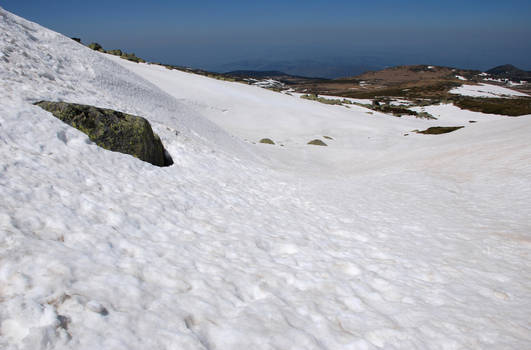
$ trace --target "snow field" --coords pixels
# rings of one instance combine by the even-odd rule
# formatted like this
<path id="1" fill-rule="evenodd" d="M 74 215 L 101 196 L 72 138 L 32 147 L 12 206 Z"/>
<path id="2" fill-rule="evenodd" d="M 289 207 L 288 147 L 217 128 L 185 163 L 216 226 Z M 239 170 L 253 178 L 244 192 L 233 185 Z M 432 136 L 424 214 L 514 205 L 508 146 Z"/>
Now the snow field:
<path id="1" fill-rule="evenodd" d="M 430 121 L 373 114 L 361 107 L 330 106 L 241 84 L 225 82 L 145 64 L 136 64 L 91 51 L 66 38 L 0 9 L 0 198 L 0 349 L 451 349 L 470 348 L 497 349 L 526 348 L 529 344 L 530 263 L 531 151 L 527 141 L 531 126 L 527 117 L 506 118 L 459 110 L 447 105 L 425 107 L 441 119 Z M 122 154 L 106 151 L 90 143 L 87 137 L 30 103 L 43 98 L 98 105 L 144 116 L 149 119 L 176 163 L 173 167 L 159 168 Z M 402 135 L 410 130 L 435 125 L 453 125 L 473 119 L 479 122 L 447 135 Z M 307 146 L 304 142 L 326 133 L 333 137 L 328 148 Z M 284 148 L 243 142 L 269 136 L 287 143 Z"/>

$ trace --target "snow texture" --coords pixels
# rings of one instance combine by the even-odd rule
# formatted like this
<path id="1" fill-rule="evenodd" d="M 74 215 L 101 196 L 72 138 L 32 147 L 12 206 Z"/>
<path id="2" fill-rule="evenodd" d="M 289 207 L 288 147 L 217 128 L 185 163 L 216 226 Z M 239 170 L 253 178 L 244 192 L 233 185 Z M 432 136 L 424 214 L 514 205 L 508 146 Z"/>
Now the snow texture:
<path id="1" fill-rule="evenodd" d="M 495 85 L 481 83 L 478 85 L 463 85 L 454 89 L 450 90 L 450 93 L 473 97 L 501 98 L 502 97 L 529 97 L 529 95 L 510 89 L 502 87 Z"/>
<path id="2" fill-rule="evenodd" d="M 529 116 L 509 118 L 462 111 L 451 105 L 426 107 L 439 121 L 392 117 L 360 107 L 331 106 L 246 85 L 221 81 L 151 65 L 133 63 L 93 51 L 65 37 L 0 9 L 0 320 L 0 349 L 522 349 L 530 347 L 531 263 L 531 157 Z M 91 104 L 143 116 L 150 121 L 176 163 L 172 167 L 158 168 L 130 156 L 100 149 L 82 134 L 31 103 L 43 99 Z M 414 129 L 457 124 L 467 126 L 452 133 L 438 136 L 410 133 Z M 329 147 L 307 146 L 306 141 L 327 135 Z M 252 144 L 263 136 L 284 142 L 285 146 Z"/>
<path id="3" fill-rule="evenodd" d="M 252 85 L 258 86 L 264 88 L 272 88 L 281 89 L 285 87 L 285 86 L 286 85 L 279 81 L 272 79 L 256 80 L 258 79 L 244 79 Z"/>

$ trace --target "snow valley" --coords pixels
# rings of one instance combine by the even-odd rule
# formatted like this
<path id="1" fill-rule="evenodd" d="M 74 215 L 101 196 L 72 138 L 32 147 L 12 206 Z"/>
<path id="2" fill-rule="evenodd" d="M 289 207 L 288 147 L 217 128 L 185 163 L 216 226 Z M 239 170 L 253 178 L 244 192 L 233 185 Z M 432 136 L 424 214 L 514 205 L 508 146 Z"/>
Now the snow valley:
<path id="1" fill-rule="evenodd" d="M 5 349 L 523 349 L 531 345 L 529 328 L 531 227 L 531 175 L 530 116 L 510 117 L 464 110 L 450 103 L 411 108 L 432 118 L 405 115 L 401 118 L 362 106 L 373 102 L 353 99 L 345 106 L 300 97 L 295 93 L 280 93 L 250 85 L 213 79 L 152 64 L 132 62 L 91 50 L 68 38 L 0 9 L 0 348 Z M 87 135 L 33 104 L 43 100 L 90 105 L 139 116 L 148 120 L 174 162 L 172 166 L 158 167 L 126 154 L 110 151 L 97 146 Z M 435 127 L 461 127 L 440 135 L 417 133 Z M 317 139 L 327 146 L 307 144 Z"/>

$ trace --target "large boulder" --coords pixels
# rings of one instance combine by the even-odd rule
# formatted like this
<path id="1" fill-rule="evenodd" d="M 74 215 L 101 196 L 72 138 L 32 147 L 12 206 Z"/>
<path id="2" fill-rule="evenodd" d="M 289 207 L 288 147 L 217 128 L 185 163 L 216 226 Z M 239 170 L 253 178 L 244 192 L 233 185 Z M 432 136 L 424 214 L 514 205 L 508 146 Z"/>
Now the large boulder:
<path id="1" fill-rule="evenodd" d="M 92 106 L 62 102 L 54 102 L 42 101 L 34 104 L 52 113 L 55 117 L 87 134 L 91 140 L 99 146 L 109 150 L 129 154 L 157 166 L 168 166 L 173 164 L 171 157 L 164 148 L 160 139 L 152 130 L 150 123 L 144 118 L 127 114 L 113 110 L 99 108 Z"/>

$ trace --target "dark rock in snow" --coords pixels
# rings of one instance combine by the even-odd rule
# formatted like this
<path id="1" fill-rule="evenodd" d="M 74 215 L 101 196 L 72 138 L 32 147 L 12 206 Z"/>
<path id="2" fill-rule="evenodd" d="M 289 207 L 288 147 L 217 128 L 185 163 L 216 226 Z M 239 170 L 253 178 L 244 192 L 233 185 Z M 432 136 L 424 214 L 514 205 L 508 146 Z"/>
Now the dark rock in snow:
<path id="1" fill-rule="evenodd" d="M 87 134 L 91 140 L 99 146 L 108 150 L 129 154 L 157 166 L 168 166 L 173 164 L 171 157 L 164 148 L 160 139 L 152 130 L 150 123 L 144 118 L 127 114 L 113 110 L 99 108 L 92 106 L 62 102 L 54 102 L 42 101 L 34 104 L 52 113 L 55 117 Z"/>
<path id="2" fill-rule="evenodd" d="M 311 141 L 306 144 L 310 145 L 325 146 L 327 146 L 327 144 L 323 142 L 324 141 L 317 139 L 315 139 Z"/>
<path id="3" fill-rule="evenodd" d="M 428 129 L 421 131 L 415 131 L 418 133 L 425 134 L 429 134 L 436 135 L 448 133 L 463 128 L 463 126 L 447 127 L 442 127 L 436 126 L 438 127 L 429 127 Z"/>
<path id="4" fill-rule="evenodd" d="M 274 141 L 268 138 L 264 138 L 262 139 L 258 142 L 265 144 L 270 144 L 274 145 L 275 143 Z"/>

